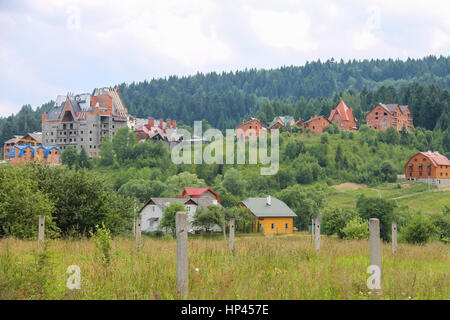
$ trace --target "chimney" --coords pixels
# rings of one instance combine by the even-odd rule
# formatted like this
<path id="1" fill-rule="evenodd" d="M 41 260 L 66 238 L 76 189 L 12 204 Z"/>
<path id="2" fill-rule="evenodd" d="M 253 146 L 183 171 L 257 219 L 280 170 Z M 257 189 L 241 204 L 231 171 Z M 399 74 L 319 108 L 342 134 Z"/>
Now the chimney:
<path id="1" fill-rule="evenodd" d="M 154 127 L 154 121 L 156 121 L 152 118 L 149 118 L 148 121 L 148 126 L 150 127 Z"/>
<path id="2" fill-rule="evenodd" d="M 176 121 L 173 121 L 172 124 L 172 126 L 175 130 L 176 128 Z"/>
<path id="3" fill-rule="evenodd" d="M 245 120 L 243 118 L 242 122 L 243 126 L 245 124 Z"/>
<path id="4" fill-rule="evenodd" d="M 171 128 L 172 126 L 172 122 L 169 118 L 168 120 L 167 118 L 166 123 L 167 128 Z"/>
<path id="5" fill-rule="evenodd" d="M 432 155 L 432 154 L 431 150 L 428 150 L 428 154 L 431 155 Z"/>
<path id="6" fill-rule="evenodd" d="M 271 197 L 269 194 L 266 199 L 266 204 L 270 206 L 271 206 Z"/>
<path id="7" fill-rule="evenodd" d="M 317 114 L 315 114 L 314 118 L 317 119 Z"/>
<path id="8" fill-rule="evenodd" d="M 162 119 L 160 119 L 159 121 L 160 123 L 159 125 L 162 129 L 163 127 L 163 123 L 164 123 Z"/>

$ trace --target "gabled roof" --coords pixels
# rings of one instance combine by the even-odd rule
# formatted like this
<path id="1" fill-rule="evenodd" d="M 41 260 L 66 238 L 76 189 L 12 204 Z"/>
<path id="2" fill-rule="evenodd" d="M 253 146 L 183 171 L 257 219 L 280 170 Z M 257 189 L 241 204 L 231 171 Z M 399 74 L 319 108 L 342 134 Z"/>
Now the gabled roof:
<path id="1" fill-rule="evenodd" d="M 208 187 L 197 188 L 187 187 L 189 188 L 184 188 L 180 195 L 177 197 L 185 197 L 186 195 L 192 198 L 200 198 L 202 194 L 208 191 L 209 191 L 214 194 L 214 195 L 220 204 L 220 198 L 218 194 L 215 191 Z"/>
<path id="2" fill-rule="evenodd" d="M 153 204 L 157 206 L 163 211 L 167 205 L 176 202 L 185 205 L 191 202 L 194 204 L 203 208 L 207 208 L 210 205 L 215 205 L 212 200 L 207 199 L 203 199 L 199 198 L 195 199 L 190 197 L 176 198 L 163 198 L 153 197 L 148 200 L 145 204 L 139 211 L 140 213 L 148 204 Z M 220 202 L 216 205 L 221 206 Z"/>
<path id="3" fill-rule="evenodd" d="M 421 154 L 426 157 L 430 159 L 434 166 L 445 165 L 450 165 L 450 160 L 446 157 L 443 155 L 438 153 L 437 151 L 435 152 L 427 151 L 429 152 L 418 152 Z"/>
<path id="4" fill-rule="evenodd" d="M 248 198 L 240 202 L 251 211 L 251 213 L 257 217 L 293 217 L 297 216 L 284 202 L 274 197 L 271 197 L 271 205 L 267 205 L 267 198 Z"/>
<path id="5" fill-rule="evenodd" d="M 353 119 L 353 115 L 351 109 L 349 109 L 346 105 L 343 100 L 341 100 L 337 107 L 331 111 L 330 115 L 328 119 L 330 121 L 332 121 L 333 118 L 336 113 L 337 112 L 344 121 L 346 121 L 350 120 L 350 115 Z"/>
<path id="6" fill-rule="evenodd" d="M 24 136 L 19 136 L 17 135 L 12 138 L 4 142 L 6 143 L 4 144 L 9 143 L 7 144 L 12 143 L 16 143 Z"/>
<path id="7" fill-rule="evenodd" d="M 321 116 L 314 117 L 309 120 L 303 122 L 301 123 L 306 124 L 312 121 L 321 119 L 322 118 L 328 122 L 330 123 L 330 121 L 326 118 L 324 116 L 320 115 Z"/>
<path id="8" fill-rule="evenodd" d="M 42 143 L 42 133 L 40 132 L 34 132 L 32 133 L 28 133 L 23 136 L 22 139 L 24 139 L 28 136 L 34 140 L 38 143 Z"/>

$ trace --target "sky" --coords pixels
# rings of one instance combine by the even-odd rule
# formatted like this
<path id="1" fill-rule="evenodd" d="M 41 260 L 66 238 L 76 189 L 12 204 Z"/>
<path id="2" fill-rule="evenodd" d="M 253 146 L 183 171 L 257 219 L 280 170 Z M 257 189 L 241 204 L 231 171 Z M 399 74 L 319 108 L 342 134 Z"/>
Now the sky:
<path id="1" fill-rule="evenodd" d="M 241 70 L 247 68 L 275 68 L 288 65 L 304 65 L 307 61 L 332 59 L 419 58 L 432 54 L 448 56 L 450 52 L 450 1 L 422 0 L 342 0 L 338 1 L 326 0 L 305 1 L 297 0 L 217 0 L 151 0 L 147 1 L 97 0 L 30 0 L 16 1 L 0 0 L 0 117 L 17 113 L 24 104 L 29 104 L 34 108 L 55 98 L 58 94 L 91 92 L 95 88 L 177 75 Z"/>

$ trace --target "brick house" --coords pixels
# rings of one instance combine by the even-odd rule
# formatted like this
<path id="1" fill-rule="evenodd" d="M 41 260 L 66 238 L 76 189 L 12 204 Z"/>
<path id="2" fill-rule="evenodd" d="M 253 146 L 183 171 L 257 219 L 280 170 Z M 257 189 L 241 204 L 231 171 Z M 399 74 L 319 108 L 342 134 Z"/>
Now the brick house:
<path id="1" fill-rule="evenodd" d="M 405 177 L 407 180 L 411 180 L 430 183 L 437 186 L 450 186 L 450 160 L 436 151 L 434 152 L 429 151 L 427 152 L 420 152 L 410 158 L 405 165 Z"/>
<path id="2" fill-rule="evenodd" d="M 237 139 L 240 140 L 246 140 L 252 137 L 259 137 L 262 131 L 267 129 L 261 124 L 260 120 L 255 118 L 251 118 L 248 122 L 242 121 L 242 124 L 237 127 Z"/>
<path id="3" fill-rule="evenodd" d="M 303 130 L 306 131 L 306 129 L 310 129 L 310 132 L 319 134 L 323 133 L 324 128 L 331 124 L 329 120 L 324 117 L 315 115 L 316 116 L 309 118 L 311 119 L 302 123 Z"/>
<path id="4" fill-rule="evenodd" d="M 8 159 L 12 165 L 34 162 L 45 164 L 54 165 L 59 164 L 60 160 L 60 155 L 59 148 L 54 146 L 45 146 L 41 145 L 37 146 L 27 145 L 16 145 L 12 147 L 12 148 L 8 156 Z"/>
<path id="5" fill-rule="evenodd" d="M 37 146 L 42 145 L 42 133 L 40 132 L 34 132 L 32 133 L 28 133 L 23 136 L 19 136 L 17 135 L 12 138 L 8 140 L 4 143 L 3 152 L 3 159 L 8 160 L 9 156 L 10 153 L 14 146 L 17 145 L 23 146 L 24 145 L 29 144 L 33 146 Z"/>
<path id="6" fill-rule="evenodd" d="M 396 104 L 384 104 L 380 103 L 366 114 L 366 122 L 368 126 L 374 129 L 379 131 L 387 129 L 389 127 L 394 127 L 398 131 L 402 130 L 403 126 L 409 131 L 413 128 L 413 118 L 408 106 L 407 105 L 403 106 Z"/>
<path id="7" fill-rule="evenodd" d="M 340 129 L 345 130 L 353 130 L 351 131 L 357 130 L 357 121 L 354 116 L 353 112 L 353 108 L 348 108 L 344 102 L 345 101 L 341 100 L 337 107 L 331 111 L 330 115 L 328 119 L 331 123 L 335 123 L 338 125 Z"/>

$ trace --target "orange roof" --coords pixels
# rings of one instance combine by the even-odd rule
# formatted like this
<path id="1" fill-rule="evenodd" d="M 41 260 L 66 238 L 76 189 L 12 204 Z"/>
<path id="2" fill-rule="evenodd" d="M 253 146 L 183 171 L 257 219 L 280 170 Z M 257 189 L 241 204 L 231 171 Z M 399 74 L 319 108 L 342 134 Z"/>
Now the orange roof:
<path id="1" fill-rule="evenodd" d="M 350 119 L 350 114 L 353 119 L 353 117 L 352 110 L 347 107 L 343 100 L 341 100 L 337 107 L 331 111 L 331 113 L 328 119 L 330 121 L 332 120 L 336 112 L 341 116 L 342 120 L 347 121 Z"/>
<path id="2" fill-rule="evenodd" d="M 434 166 L 443 165 L 450 165 L 450 160 L 446 157 L 445 156 L 438 153 L 439 152 L 434 152 L 428 151 L 430 152 L 421 152 L 419 153 L 429 158 L 430 160 L 434 165 Z"/>

